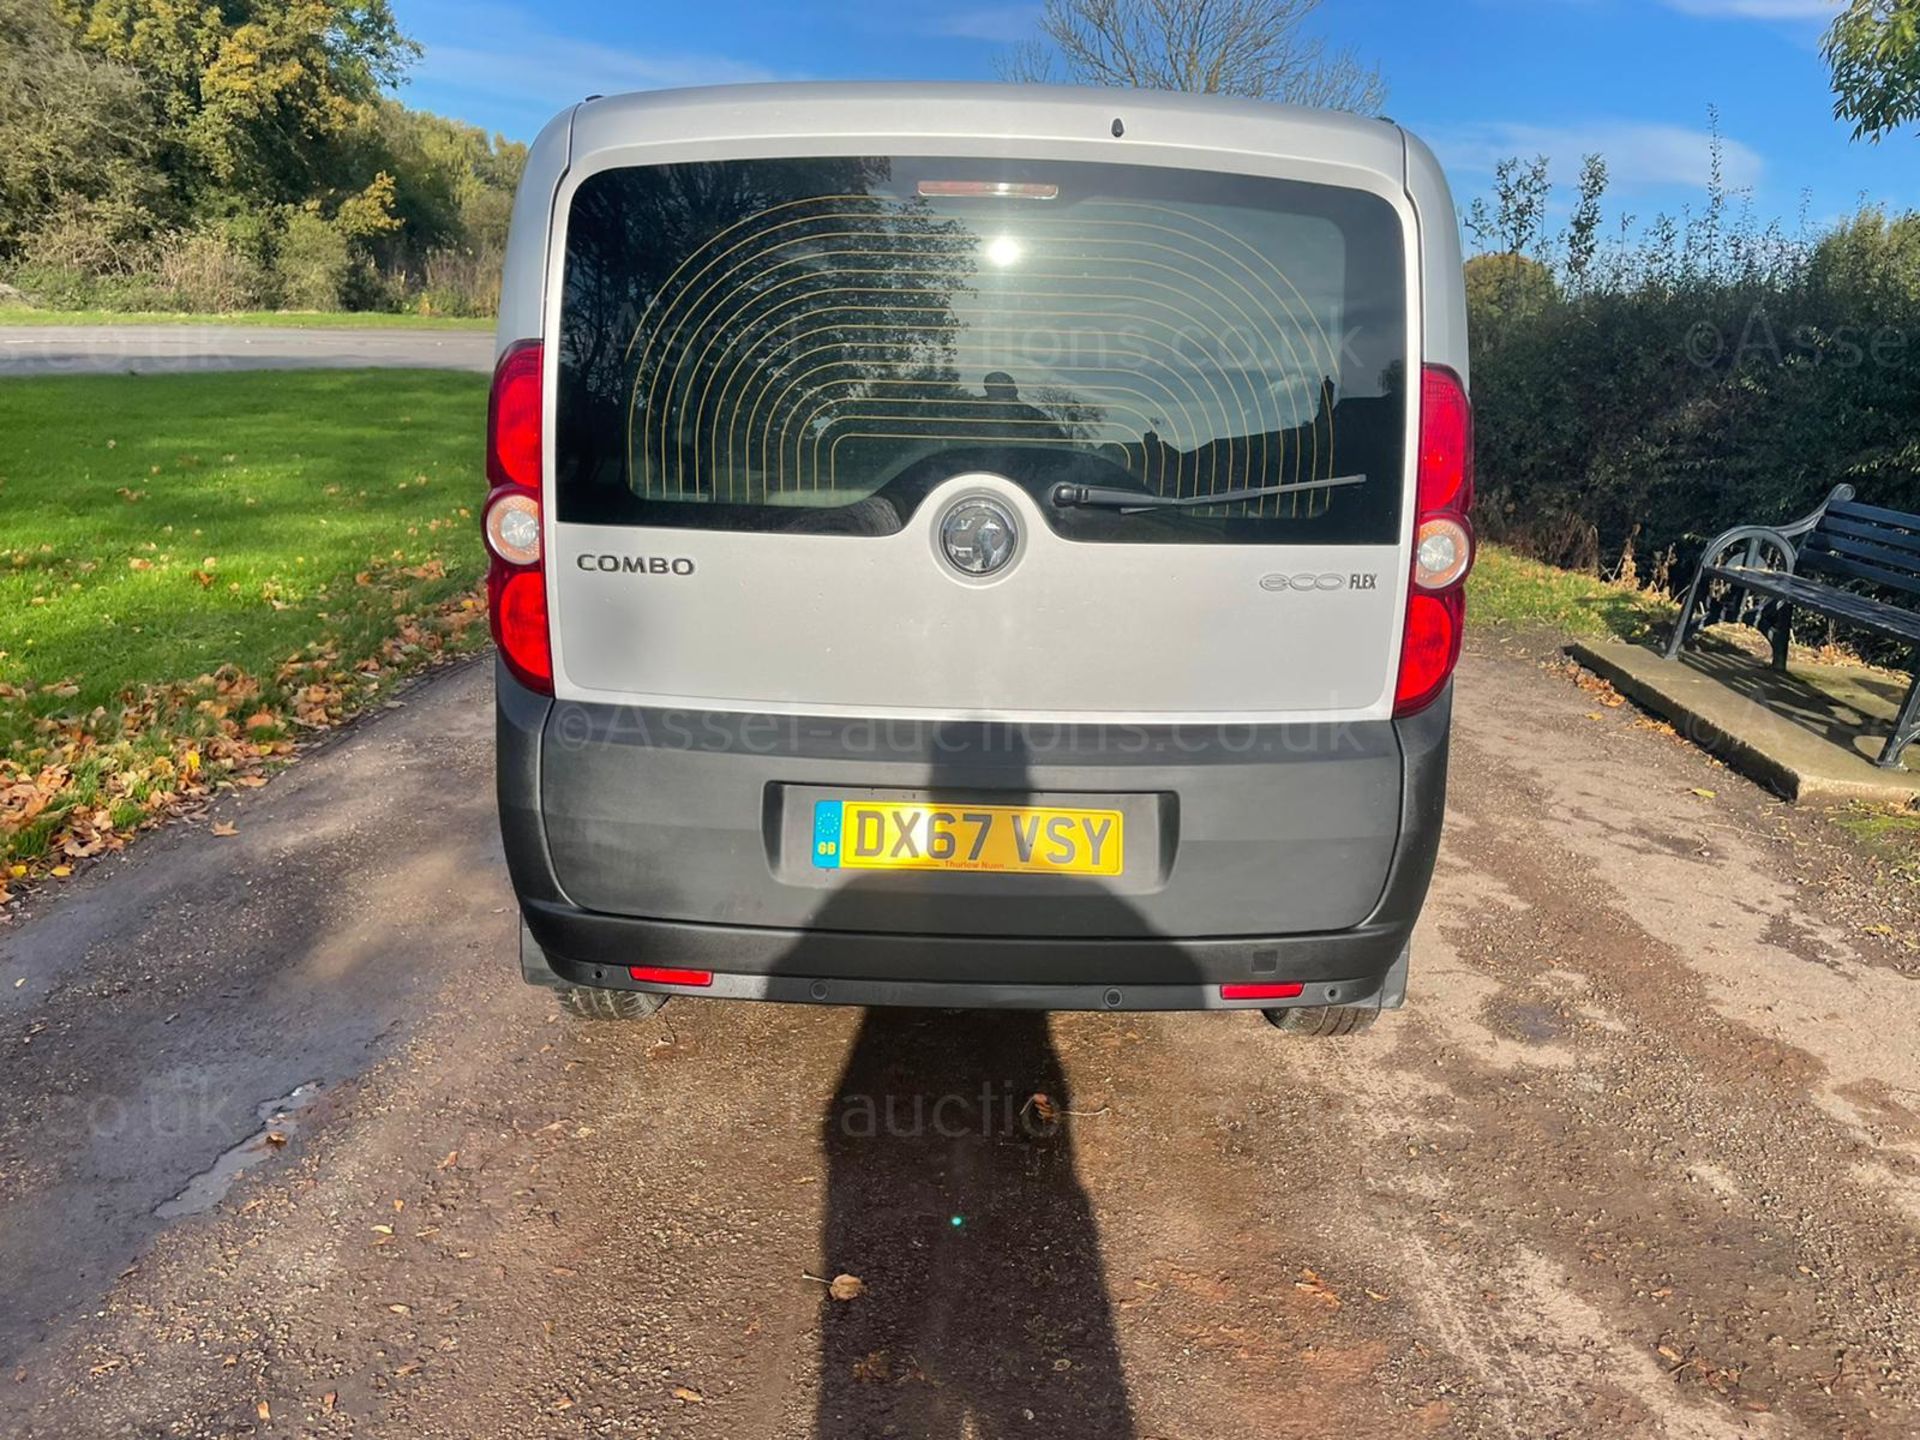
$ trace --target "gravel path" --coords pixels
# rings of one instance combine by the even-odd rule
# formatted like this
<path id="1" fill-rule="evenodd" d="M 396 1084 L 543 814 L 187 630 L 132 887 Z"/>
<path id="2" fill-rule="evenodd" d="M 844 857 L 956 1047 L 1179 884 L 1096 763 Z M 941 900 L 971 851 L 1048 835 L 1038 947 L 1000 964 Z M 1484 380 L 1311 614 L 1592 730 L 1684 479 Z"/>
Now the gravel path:
<path id="1" fill-rule="evenodd" d="M 77 882 L 47 913 L 0 928 L 0 1424 L 7 1434 L 804 1437 L 1550 1437 L 1886 1436 L 1920 1431 L 1920 1029 L 1912 907 L 1816 818 L 1790 812 L 1518 643 L 1481 646 L 1463 665 L 1449 832 L 1404 1011 L 1348 1042 L 1288 1041 L 1253 1016 L 943 1015 L 676 1002 L 645 1025 L 568 1024 L 512 972 L 513 916 L 490 820 L 488 675 L 476 665 L 443 677 L 226 811 L 236 837 L 180 826 Z M 824 1282 L 845 1273 L 864 1291 L 835 1300 Z"/>

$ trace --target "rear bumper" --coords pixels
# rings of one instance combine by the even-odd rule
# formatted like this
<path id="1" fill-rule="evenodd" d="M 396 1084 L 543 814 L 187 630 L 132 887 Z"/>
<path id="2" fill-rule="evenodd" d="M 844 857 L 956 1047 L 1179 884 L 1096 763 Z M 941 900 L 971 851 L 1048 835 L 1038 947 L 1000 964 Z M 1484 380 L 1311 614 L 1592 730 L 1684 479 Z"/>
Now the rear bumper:
<path id="1" fill-rule="evenodd" d="M 533 902 L 523 910 L 523 978 L 535 985 L 579 985 L 709 998 L 837 1005 L 1139 1011 L 1271 1008 L 1335 1004 L 1397 1008 L 1404 1002 L 1408 956 L 1405 945 L 1381 962 L 1378 936 L 1297 936 L 1274 940 L 1187 941 L 1166 952 L 1153 942 L 1030 940 L 924 937 L 905 947 L 900 936 L 747 930 L 597 916 Z M 1198 983 L 1185 972 L 1218 971 L 1228 981 L 1296 979 L 1308 969 L 1354 972 L 1303 984 L 1300 995 L 1281 999 L 1225 1000 L 1217 983 Z M 1028 974 L 1055 974 L 1067 967 L 1107 979 L 1070 983 L 912 978 L 917 974 L 970 974 L 969 965 L 996 975 L 1018 967 Z M 637 982 L 626 971 L 630 963 L 666 964 L 713 971 L 711 983 L 700 987 Z M 786 957 L 815 946 L 843 957 L 830 974 L 792 974 Z M 601 955 L 598 961 L 564 959 L 565 953 Z"/>
<path id="2" fill-rule="evenodd" d="M 1088 788 L 1155 790 L 1183 797 L 1192 830 L 1211 817 L 1257 819 L 1264 786 L 1290 800 L 1295 825 L 1360 827 L 1330 813 L 1350 777 L 1371 791 L 1372 864 L 1351 849 L 1358 904 L 1343 896 L 1340 907 L 1356 922 L 1273 934 L 1271 893 L 1332 888 L 1322 876 L 1195 864 L 1180 850 L 1174 886 L 1141 895 L 1111 894 L 1084 882 L 1016 893 L 925 886 L 924 878 L 878 877 L 811 896 L 798 924 L 776 909 L 792 897 L 754 838 L 755 864 L 741 868 L 742 909 L 776 923 L 743 923 L 727 912 L 637 916 L 583 903 L 565 890 L 551 848 L 556 838 L 577 857 L 590 838 L 543 807 L 543 746 L 565 744 L 577 716 L 498 672 L 499 800 L 506 854 L 530 941 L 528 980 L 724 997 L 839 1004 L 1098 1009 L 1274 1008 L 1276 1004 L 1400 1003 L 1408 944 L 1431 878 L 1444 808 L 1450 693 L 1420 715 L 1388 723 L 1326 752 L 1338 758 L 1323 766 L 1292 737 L 1280 746 L 1284 762 L 1247 764 L 1181 749 L 1179 760 L 1131 762 L 1120 784 L 1109 760 L 1087 762 Z M 822 755 L 816 735 L 806 753 L 769 750 L 729 757 L 725 783 L 778 784 L 815 779 L 818 764 L 844 764 L 848 775 L 872 774 L 873 761 Z M 700 825 L 703 791 L 690 783 L 677 795 L 641 790 L 649 803 L 685 815 L 689 846 L 718 845 Z M 636 982 L 626 972 L 633 964 L 713 971 L 713 983 L 696 989 Z M 1219 986 L 1235 983 L 1300 982 L 1304 992 L 1290 1002 L 1222 1000 Z M 648 874 L 616 830 L 589 871 L 596 882 L 618 865 Z M 1378 815 L 1378 796 L 1390 787 L 1388 813 Z M 1042 774 L 1064 774 L 1057 756 Z"/>
<path id="3" fill-rule="evenodd" d="M 1280 1007 L 1289 1005 L 1403 1003 L 1408 924 L 1326 935 L 1201 940 L 968 937 L 909 937 L 880 933 L 771 930 L 642 920 L 596 915 L 558 904 L 524 901 L 523 976 L 534 984 L 574 984 L 706 997 L 803 1003 L 1080 1010 L 1153 1010 Z M 633 981 L 626 967 L 640 963 L 712 971 L 710 986 L 681 986 Z M 1220 993 L 1222 983 L 1304 981 L 1301 995 L 1281 1000 L 1225 1000 Z M 1032 977 L 1072 977 L 1039 984 Z"/>

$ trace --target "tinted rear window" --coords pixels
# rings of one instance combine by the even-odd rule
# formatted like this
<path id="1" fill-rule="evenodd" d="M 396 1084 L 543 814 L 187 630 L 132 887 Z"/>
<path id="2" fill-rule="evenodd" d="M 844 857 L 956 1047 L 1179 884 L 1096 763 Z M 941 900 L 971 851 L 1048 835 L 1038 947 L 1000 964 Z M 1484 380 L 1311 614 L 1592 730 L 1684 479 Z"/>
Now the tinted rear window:
<path id="1" fill-rule="evenodd" d="M 603 170 L 578 187 L 567 222 L 557 427 L 559 516 L 563 521 L 850 533 L 896 531 L 930 489 L 957 473 L 990 470 L 1045 496 L 1061 481 L 1185 497 L 1362 475 L 1363 483 L 1143 516 L 1043 507 L 1060 533 L 1083 540 L 1388 543 L 1399 529 L 1407 352 L 1401 225 L 1385 201 L 1357 190 L 1199 171 L 1102 164 L 856 157 L 701 163 Z"/>

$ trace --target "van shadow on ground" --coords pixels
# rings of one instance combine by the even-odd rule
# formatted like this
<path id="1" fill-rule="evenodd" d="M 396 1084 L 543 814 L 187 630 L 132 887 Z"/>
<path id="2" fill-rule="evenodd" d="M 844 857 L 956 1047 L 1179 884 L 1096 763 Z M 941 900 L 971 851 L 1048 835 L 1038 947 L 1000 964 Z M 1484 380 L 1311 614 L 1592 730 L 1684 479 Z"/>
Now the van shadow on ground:
<path id="1" fill-rule="evenodd" d="M 822 1364 L 817 1439 L 1074 1436 L 1078 1440 L 1126 1440 L 1135 1435 L 1091 1205 L 1075 1169 L 1073 1125 L 1120 1123 L 1111 1117 L 1081 1118 L 1041 1012 L 869 1009 L 819 1126 L 827 1178 L 821 1273 L 857 1275 L 866 1287 L 854 1300 L 821 1299 Z M 899 876 L 871 874 L 837 889 L 811 920 L 813 930 L 780 964 L 782 974 L 832 976 L 839 915 L 867 914 L 881 892 L 910 907 Z M 1021 804 L 1034 790 L 1023 751 L 1007 759 L 1008 730 L 993 727 L 998 753 L 989 790 L 962 760 L 933 764 L 926 784 L 934 797 Z M 1130 905 L 1094 881 L 1080 881 L 1067 896 L 1082 934 L 1140 935 L 1143 923 Z M 1164 969 L 1170 984 L 1193 979 L 1192 966 L 1169 944 Z M 966 739 L 943 730 L 941 753 L 967 754 Z"/>

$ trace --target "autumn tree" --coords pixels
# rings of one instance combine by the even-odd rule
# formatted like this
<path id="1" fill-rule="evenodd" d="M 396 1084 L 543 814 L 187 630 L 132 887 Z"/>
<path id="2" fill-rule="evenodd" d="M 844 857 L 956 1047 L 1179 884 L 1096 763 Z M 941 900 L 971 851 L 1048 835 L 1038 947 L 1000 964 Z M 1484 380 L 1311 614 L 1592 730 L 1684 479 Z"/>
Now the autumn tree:
<path id="1" fill-rule="evenodd" d="M 340 178 L 329 172 L 364 109 L 401 78 L 419 48 L 401 34 L 387 0 L 230 0 L 218 5 L 166 0 L 53 0 L 84 51 L 118 63 L 138 75 L 172 159 L 170 172 L 194 202 L 215 191 L 243 195 L 256 204 L 301 203 Z"/>
<path id="2" fill-rule="evenodd" d="M 122 65 L 80 52 L 44 0 L 0 0 L 0 255 L 17 245 L 23 236 L 67 218 L 84 216 L 98 221 L 86 229 L 97 238 L 88 262 L 108 264 L 112 248 L 142 227 L 160 184 L 150 168 L 155 137 L 138 76 Z"/>
<path id="3" fill-rule="evenodd" d="M 1046 0 L 1039 22 L 1042 36 L 1003 56 L 1000 73 L 1008 80 L 1041 83 L 1063 78 L 1071 83 L 1230 95 L 1374 114 L 1384 105 L 1386 88 L 1378 69 L 1366 65 L 1349 50 L 1332 48 L 1305 29 L 1321 0 Z"/>

